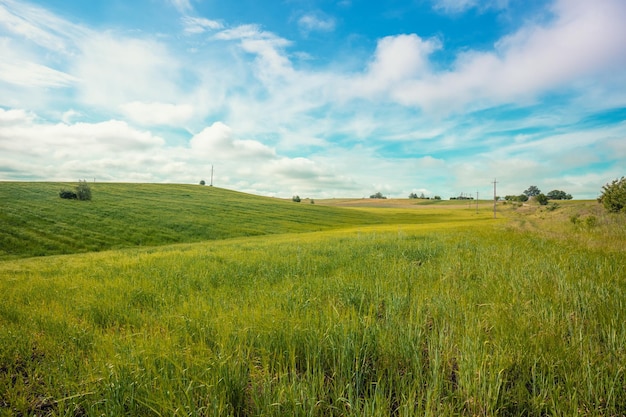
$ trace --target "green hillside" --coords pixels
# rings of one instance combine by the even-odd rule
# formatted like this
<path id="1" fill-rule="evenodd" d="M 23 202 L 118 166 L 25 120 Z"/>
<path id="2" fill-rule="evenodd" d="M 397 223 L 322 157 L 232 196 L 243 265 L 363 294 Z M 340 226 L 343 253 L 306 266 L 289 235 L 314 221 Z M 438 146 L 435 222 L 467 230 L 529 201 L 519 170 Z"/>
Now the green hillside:
<path id="1" fill-rule="evenodd" d="M 136 246 L 156 246 L 168 244 L 271 234 L 319 231 L 356 226 L 380 224 L 450 222 L 450 213 L 395 211 L 374 211 L 339 208 L 258 196 L 212 187 L 196 185 L 97 183 L 90 184 L 93 197 L 91 201 L 64 200 L 59 197 L 60 188 L 72 189 L 76 184 L 58 183 L 25 183 L 5 182 L 0 184 L 0 259 L 86 252 Z"/>

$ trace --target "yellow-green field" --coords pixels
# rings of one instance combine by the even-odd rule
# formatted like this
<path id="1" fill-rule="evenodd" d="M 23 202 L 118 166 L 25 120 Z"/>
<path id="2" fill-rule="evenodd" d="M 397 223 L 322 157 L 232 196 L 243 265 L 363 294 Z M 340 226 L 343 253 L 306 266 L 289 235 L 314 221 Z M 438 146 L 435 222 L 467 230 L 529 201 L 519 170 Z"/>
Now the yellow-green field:
<path id="1" fill-rule="evenodd" d="M 129 416 L 160 415 L 231 416 L 626 416 L 626 218 L 607 214 L 594 202 L 569 202 L 550 207 L 500 205 L 496 221 L 487 201 L 477 208 L 443 202 L 417 209 L 397 201 L 390 207 L 339 207 L 331 201 L 294 202 L 247 195 L 208 187 L 173 185 L 93 184 L 93 202 L 63 201 L 57 195 L 60 184 L 0 183 L 2 230 L 12 230 L 10 237 L 3 236 L 0 270 L 0 415 Z"/>

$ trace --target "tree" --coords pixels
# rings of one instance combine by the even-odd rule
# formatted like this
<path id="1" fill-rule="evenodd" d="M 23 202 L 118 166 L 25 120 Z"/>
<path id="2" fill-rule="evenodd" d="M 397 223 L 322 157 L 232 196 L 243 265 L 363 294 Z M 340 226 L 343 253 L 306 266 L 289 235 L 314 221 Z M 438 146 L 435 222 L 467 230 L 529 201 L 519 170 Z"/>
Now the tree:
<path id="1" fill-rule="evenodd" d="M 541 191 L 537 186 L 533 185 L 531 185 L 528 189 L 523 192 L 527 197 L 534 197 L 540 194 L 541 192 Z"/>
<path id="2" fill-rule="evenodd" d="M 409 199 L 417 199 L 418 197 L 416 193 L 410 193 L 409 195 Z"/>
<path id="3" fill-rule="evenodd" d="M 535 195 L 535 200 L 541 205 L 547 205 L 549 200 L 547 196 L 542 193 L 541 193 L 536 196 Z"/>
<path id="4" fill-rule="evenodd" d="M 569 194 L 563 191 L 559 190 L 553 190 L 546 194 L 548 199 L 553 200 L 571 200 L 572 196 Z"/>
<path id="5" fill-rule="evenodd" d="M 626 212 L 626 177 L 621 177 L 621 179 L 614 180 L 610 183 L 605 184 L 602 188 L 603 190 L 602 195 L 598 198 L 598 202 L 602 203 L 605 208 L 610 212 Z"/>
<path id="6" fill-rule="evenodd" d="M 84 201 L 90 200 L 92 199 L 90 186 L 88 185 L 86 180 L 79 180 L 79 184 L 76 188 L 77 199 Z"/>
<path id="7" fill-rule="evenodd" d="M 206 184 L 205 180 L 201 180 L 199 184 L 204 186 Z"/>
<path id="8" fill-rule="evenodd" d="M 380 192 L 378 192 L 370 196 L 370 198 L 375 199 L 386 199 L 386 197 Z"/>
<path id="9" fill-rule="evenodd" d="M 299 196 L 297 195 L 296 195 L 292 197 L 292 201 L 297 202 L 301 202 L 301 200 Z"/>

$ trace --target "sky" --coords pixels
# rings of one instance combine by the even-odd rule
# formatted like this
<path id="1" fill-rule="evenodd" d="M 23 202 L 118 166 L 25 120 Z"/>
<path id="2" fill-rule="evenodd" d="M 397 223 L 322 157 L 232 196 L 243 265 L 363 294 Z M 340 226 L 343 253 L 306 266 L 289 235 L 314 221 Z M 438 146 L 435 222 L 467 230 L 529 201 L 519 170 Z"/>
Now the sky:
<path id="1" fill-rule="evenodd" d="M 557 188 L 579 199 L 596 198 L 604 185 L 626 173 L 626 0 L 307 0 L 0 0 L 0 181 L 76 181 L 198 184 L 202 180 L 219 187 L 266 196 L 311 198 L 366 197 L 378 192 L 390 198 L 406 198 L 412 193 L 448 198 L 462 194 L 492 198 L 495 179 L 499 196 L 520 194 L 533 184 L 546 193 Z"/>

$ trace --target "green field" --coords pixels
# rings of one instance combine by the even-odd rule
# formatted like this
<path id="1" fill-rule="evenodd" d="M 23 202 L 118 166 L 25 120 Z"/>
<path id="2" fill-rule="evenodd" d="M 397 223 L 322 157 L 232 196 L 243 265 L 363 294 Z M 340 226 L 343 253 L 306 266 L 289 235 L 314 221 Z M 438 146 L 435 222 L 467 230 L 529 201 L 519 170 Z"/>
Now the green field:
<path id="1" fill-rule="evenodd" d="M 92 184 L 93 201 L 65 201 L 58 198 L 59 183 L 0 183 L 2 238 L 0 272 L 0 416 L 40 415 L 89 416 L 185 416 L 626 416 L 626 218 L 604 213 L 598 203 L 572 201 L 548 207 L 501 205 L 495 221 L 489 203 L 474 207 L 444 203 L 426 206 L 397 202 L 353 202 L 360 207 L 343 208 L 345 201 L 294 202 L 248 195 L 210 187 L 174 185 Z"/>

